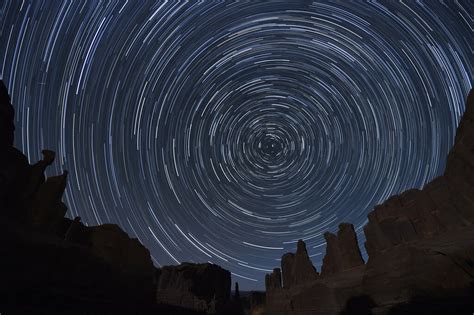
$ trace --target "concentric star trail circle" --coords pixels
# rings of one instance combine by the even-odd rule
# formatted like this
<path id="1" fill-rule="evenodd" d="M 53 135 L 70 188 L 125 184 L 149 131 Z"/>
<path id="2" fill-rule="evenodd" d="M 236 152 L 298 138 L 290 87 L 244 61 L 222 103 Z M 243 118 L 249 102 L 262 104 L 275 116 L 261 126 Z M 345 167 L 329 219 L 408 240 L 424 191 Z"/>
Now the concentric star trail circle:
<path id="1" fill-rule="evenodd" d="M 361 229 L 371 208 L 394 194 L 422 185 L 441 173 L 473 79 L 473 2 L 342 2 L 328 1 L 291 3 L 279 1 L 242 3 L 226 2 L 191 3 L 112 1 L 108 3 L 87 2 L 7 1 L 0 5 L 0 38 L 1 76 L 9 88 L 16 111 L 16 142 L 33 163 L 40 158 L 41 148 L 55 149 L 58 157 L 50 172 L 71 171 L 65 200 L 71 217 L 80 216 L 85 224 L 117 223 L 133 237 L 137 237 L 149 249 L 157 266 L 187 261 L 216 263 L 231 271 L 243 289 L 263 287 L 263 274 L 277 265 L 282 253 L 293 250 L 298 239 L 305 239 L 311 256 L 319 270 L 324 251 L 324 231 L 335 231 L 341 221 L 355 224 L 362 245 Z"/>

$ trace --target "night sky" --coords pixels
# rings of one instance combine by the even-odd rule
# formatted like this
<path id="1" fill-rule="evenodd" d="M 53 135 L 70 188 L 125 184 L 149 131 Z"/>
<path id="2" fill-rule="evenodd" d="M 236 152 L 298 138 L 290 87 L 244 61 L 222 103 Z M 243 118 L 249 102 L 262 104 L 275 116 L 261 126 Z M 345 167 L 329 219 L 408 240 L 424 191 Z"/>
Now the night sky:
<path id="1" fill-rule="evenodd" d="M 141 1 L 5 1 L 0 1 L 0 76 L 8 87 L 16 112 L 16 146 L 26 154 L 32 164 L 41 158 L 40 150 L 47 148 L 57 152 L 57 158 L 47 175 L 70 172 L 65 201 L 70 219 L 79 215 L 87 226 L 115 222 L 149 249 L 156 266 L 189 262 L 212 262 L 230 270 L 242 289 L 263 288 L 265 273 L 280 265 L 281 254 L 295 250 L 297 239 L 305 239 L 310 256 L 319 271 L 325 250 L 324 231 L 336 231 L 340 222 L 354 223 L 364 253 L 362 229 L 369 211 L 392 195 L 414 187 L 419 188 L 442 172 L 463 110 L 465 97 L 473 84 L 474 1 L 386 1 L 373 3 L 340 1 L 251 2 L 157 3 Z"/>

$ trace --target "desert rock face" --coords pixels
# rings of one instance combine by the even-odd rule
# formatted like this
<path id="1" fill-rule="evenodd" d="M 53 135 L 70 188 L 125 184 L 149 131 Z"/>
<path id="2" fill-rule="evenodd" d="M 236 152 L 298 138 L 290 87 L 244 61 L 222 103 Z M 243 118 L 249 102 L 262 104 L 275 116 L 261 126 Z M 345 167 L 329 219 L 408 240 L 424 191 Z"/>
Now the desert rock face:
<path id="1" fill-rule="evenodd" d="M 448 156 L 445 174 L 425 185 L 424 189 L 411 189 L 389 199 L 369 213 L 364 232 L 366 238 L 365 247 L 369 256 L 366 265 L 362 259 L 353 226 L 345 223 L 340 225 L 337 235 L 328 232 L 324 234 L 327 245 L 320 276 L 306 282 L 297 282 L 294 267 L 297 254 L 285 254 L 282 258 L 283 288 L 277 288 L 272 280 L 276 275 L 268 275 L 266 306 L 267 314 L 367 314 L 371 312 L 378 314 L 397 314 L 405 312 L 418 312 L 442 314 L 453 313 L 472 313 L 474 309 L 472 298 L 474 294 L 474 88 L 467 98 L 466 110 L 459 125 L 454 145 Z"/>
<path id="2" fill-rule="evenodd" d="M 375 207 L 374 211 L 369 214 L 369 222 L 364 228 L 367 241 L 365 245 L 369 255 L 382 251 L 397 245 L 416 240 L 425 239 L 474 224 L 474 90 L 471 90 L 467 100 L 466 109 L 457 131 L 455 143 L 448 156 L 445 174 L 437 178 L 426 185 L 422 190 L 414 189 L 406 191 L 399 196 L 393 196 L 380 206 Z"/>
<path id="3" fill-rule="evenodd" d="M 297 244 L 297 249 L 296 254 L 290 253 L 285 254 L 282 258 L 281 263 L 281 268 L 283 275 L 283 288 L 288 289 L 295 286 L 301 285 L 307 282 L 313 281 L 317 278 L 318 274 L 311 262 L 308 255 L 305 244 L 302 240 L 299 240 Z"/>
<path id="4" fill-rule="evenodd" d="M 364 262 L 358 245 L 356 233 L 352 224 L 344 223 L 339 224 L 339 229 L 337 236 L 329 232 L 325 232 L 324 236 L 326 240 L 326 254 L 323 260 L 323 264 L 321 272 L 321 275 L 324 276 L 332 274 L 364 265 Z"/>

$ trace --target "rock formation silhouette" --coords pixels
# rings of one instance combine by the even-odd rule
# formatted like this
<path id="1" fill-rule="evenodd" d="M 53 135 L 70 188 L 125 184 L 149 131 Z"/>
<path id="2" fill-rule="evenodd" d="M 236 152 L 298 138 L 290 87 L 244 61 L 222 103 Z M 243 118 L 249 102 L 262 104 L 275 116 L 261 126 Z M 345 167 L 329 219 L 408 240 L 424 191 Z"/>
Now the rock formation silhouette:
<path id="1" fill-rule="evenodd" d="M 15 126 L 14 125 L 14 109 L 10 102 L 10 97 L 7 89 L 2 80 L 0 83 L 0 147 L 5 148 L 13 147 Z"/>
<path id="2" fill-rule="evenodd" d="M 42 160 L 30 166 L 25 155 L 13 147 L 14 133 L 14 110 L 4 83 L 0 82 L 0 313 L 11 314 L 160 314 L 207 314 L 209 301 L 213 300 L 216 307 L 215 314 L 225 314 L 230 294 L 230 273 L 215 265 L 205 264 L 199 265 L 185 264 L 157 269 L 153 266 L 149 251 L 135 239 L 129 237 L 118 225 L 110 224 L 89 227 L 83 224 L 78 216 L 73 220 L 64 217 L 68 208 L 62 201 L 67 182 L 67 170 L 62 175 L 45 178 L 44 171 L 55 161 L 54 151 L 44 150 Z M 171 298 L 161 298 L 174 289 L 175 295 Z M 204 307 L 194 307 L 200 302 Z M 234 314 L 231 309 L 227 314 Z M 188 303 L 190 299 L 196 302 Z"/>
<path id="3" fill-rule="evenodd" d="M 352 224 L 342 223 L 339 225 L 339 229 L 337 236 L 327 231 L 324 235 L 326 242 L 326 254 L 323 261 L 321 275 L 325 276 L 356 267 L 361 266 L 364 264 L 360 250 L 358 246 L 357 237 Z"/>
<path id="4" fill-rule="evenodd" d="M 278 289 L 282 287 L 281 272 L 280 268 L 274 268 L 272 273 L 271 274 L 267 274 L 265 278 L 265 285 L 268 290 L 268 288 L 273 289 Z"/>
<path id="5" fill-rule="evenodd" d="M 297 243 L 297 249 L 296 254 L 290 253 L 283 255 L 281 262 L 281 267 L 283 278 L 283 288 L 290 289 L 291 287 L 301 285 L 307 282 L 310 282 L 318 278 L 318 274 L 310 260 L 307 252 L 305 243 L 300 239 Z"/>
<path id="6" fill-rule="evenodd" d="M 283 286 L 281 286 L 279 269 L 266 276 L 266 314 L 278 315 L 317 314 L 417 314 L 423 313 L 438 314 L 472 314 L 474 310 L 473 294 L 474 282 L 474 88 L 467 97 L 466 109 L 458 128 L 454 145 L 449 154 L 444 174 L 425 185 L 423 189 L 412 189 L 391 197 L 368 214 L 368 224 L 363 228 L 366 239 L 365 246 L 368 256 L 367 264 L 363 262 L 353 225 L 345 223 L 340 224 L 337 236 L 331 233 L 325 233 L 327 247 L 321 270 L 321 275 L 317 276 L 305 262 L 304 273 L 295 276 L 299 269 L 293 269 L 295 257 L 303 255 L 304 243 L 298 241 L 297 254 L 285 254 L 282 258 L 282 270 Z M 305 280 L 302 274 L 309 274 L 309 280 Z"/>
<path id="7" fill-rule="evenodd" d="M 240 299 L 240 293 L 239 286 L 238 282 L 235 282 L 234 298 L 235 300 L 239 301 Z"/>
<path id="8" fill-rule="evenodd" d="M 0 312 L 10 313 L 86 314 L 236 314 L 237 309 L 230 297 L 230 273 L 216 265 L 184 263 L 178 266 L 168 266 L 158 269 L 153 267 L 149 251 L 135 239 L 131 238 L 116 225 L 108 224 L 92 227 L 84 225 L 79 217 L 72 220 L 64 217 L 68 207 L 61 201 L 69 177 L 66 170 L 62 175 L 45 178 L 44 171 L 55 161 L 54 151 L 43 150 L 43 160 L 31 165 L 25 155 L 14 147 L 14 111 L 5 85 L 0 81 Z M 364 264 L 352 224 L 342 223 L 337 234 L 325 233 L 327 247 L 320 275 L 312 265 L 303 241 L 298 241 L 296 253 L 284 254 L 280 267 L 265 277 L 266 296 L 252 295 L 251 302 L 253 312 L 262 314 L 261 303 L 266 299 L 265 314 L 332 314 L 362 312 L 378 314 L 417 314 L 421 312 L 468 314 L 473 313 L 474 273 L 474 89 L 467 98 L 466 110 L 459 125 L 454 145 L 448 156 L 445 173 L 420 189 L 413 189 L 392 197 L 372 211 L 364 228 L 368 261 Z"/>

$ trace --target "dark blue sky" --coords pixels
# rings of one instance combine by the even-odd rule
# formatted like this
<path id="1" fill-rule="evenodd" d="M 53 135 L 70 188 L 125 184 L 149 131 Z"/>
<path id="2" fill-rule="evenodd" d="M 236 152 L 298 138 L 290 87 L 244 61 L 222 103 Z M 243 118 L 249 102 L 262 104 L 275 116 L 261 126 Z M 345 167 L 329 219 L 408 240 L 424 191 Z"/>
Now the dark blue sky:
<path id="1" fill-rule="evenodd" d="M 70 217 L 80 216 L 87 225 L 115 222 L 150 249 L 156 267 L 185 261 L 217 263 L 230 271 L 242 289 L 263 288 L 265 273 L 280 264 L 279 258 L 287 251 L 294 251 L 297 239 L 304 239 L 312 259 L 319 271 L 325 248 L 323 232 L 336 230 L 339 222 L 351 222 L 356 227 L 363 252 L 362 228 L 373 206 L 406 189 L 420 187 L 442 172 L 473 78 L 473 1 L 366 2 L 300 1 L 292 5 L 286 1 L 252 2 L 159 3 L 140 1 L 78 1 L 1 1 L 0 6 L 0 76 L 9 88 L 16 111 L 16 145 L 35 163 L 44 147 L 57 152 L 57 160 L 49 172 L 55 174 L 69 169 L 70 175 L 65 199 Z"/>

